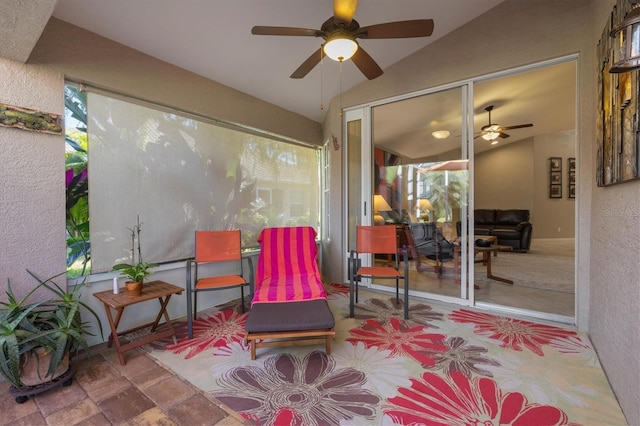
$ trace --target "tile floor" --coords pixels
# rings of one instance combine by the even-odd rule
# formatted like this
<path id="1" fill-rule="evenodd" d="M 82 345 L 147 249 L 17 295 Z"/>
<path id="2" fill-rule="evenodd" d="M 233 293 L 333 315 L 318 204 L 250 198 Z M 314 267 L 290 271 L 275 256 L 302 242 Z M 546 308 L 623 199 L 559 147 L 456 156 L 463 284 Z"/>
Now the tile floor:
<path id="1" fill-rule="evenodd" d="M 51 390 L 29 398 L 25 403 L 19 405 L 9 393 L 9 384 L 5 382 L 0 383 L 0 425 L 23 425 L 27 426 L 50 425 L 92 425 L 209 425 L 228 426 L 248 424 L 239 416 L 168 370 L 137 349 L 125 353 L 127 362 L 125 366 L 120 365 L 115 349 L 102 344 L 91 348 L 91 359 L 81 354 L 74 361 L 76 372 L 71 385 Z"/>

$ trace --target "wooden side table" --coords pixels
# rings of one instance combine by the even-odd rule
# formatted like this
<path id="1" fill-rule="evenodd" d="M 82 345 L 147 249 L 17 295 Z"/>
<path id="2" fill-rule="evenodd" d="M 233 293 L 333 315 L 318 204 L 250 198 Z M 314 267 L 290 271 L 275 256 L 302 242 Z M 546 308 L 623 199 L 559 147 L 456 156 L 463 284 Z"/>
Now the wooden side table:
<path id="1" fill-rule="evenodd" d="M 183 288 L 161 281 L 144 282 L 142 295 L 133 297 L 127 295 L 125 289 L 120 289 L 119 293 L 115 294 L 111 291 L 105 291 L 92 294 L 101 301 L 104 305 L 111 331 L 108 341 L 108 348 L 114 343 L 118 354 L 121 365 L 125 365 L 124 352 L 163 338 L 172 337 L 174 342 L 177 343 L 175 332 L 166 308 L 171 297 L 174 293 L 180 295 L 184 290 Z M 160 309 L 154 322 L 133 328 L 119 333 L 117 329 L 124 311 L 126 307 L 150 300 L 157 299 L 160 303 Z M 147 327 L 151 324 L 151 334 L 133 341 L 123 344 L 120 341 L 119 337 Z M 168 329 L 157 333 L 156 329 L 162 316 L 164 315 Z M 118 312 L 114 320 L 112 310 Z"/>

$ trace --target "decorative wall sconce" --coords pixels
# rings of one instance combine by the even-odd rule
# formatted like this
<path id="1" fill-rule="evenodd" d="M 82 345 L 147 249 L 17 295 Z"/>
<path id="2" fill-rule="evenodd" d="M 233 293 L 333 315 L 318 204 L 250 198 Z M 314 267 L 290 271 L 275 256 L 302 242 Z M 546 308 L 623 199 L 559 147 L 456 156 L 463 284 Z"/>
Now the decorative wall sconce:
<path id="1" fill-rule="evenodd" d="M 632 8 L 621 22 L 612 29 L 610 36 L 614 38 L 613 53 L 614 55 L 613 64 L 608 72 L 612 73 L 621 73 L 626 72 L 640 68 L 640 3 L 635 3 Z"/>

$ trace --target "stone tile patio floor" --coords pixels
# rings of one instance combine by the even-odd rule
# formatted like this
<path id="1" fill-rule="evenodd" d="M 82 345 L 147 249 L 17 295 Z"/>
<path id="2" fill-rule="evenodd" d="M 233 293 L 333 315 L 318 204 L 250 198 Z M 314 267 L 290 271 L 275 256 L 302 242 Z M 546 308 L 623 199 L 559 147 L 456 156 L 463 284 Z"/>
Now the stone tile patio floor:
<path id="1" fill-rule="evenodd" d="M 32 397 L 22 404 L 16 403 L 14 397 L 9 394 L 9 383 L 0 382 L 0 425 L 26 425 L 30 426 L 45 425 L 55 426 L 86 425 L 207 425 L 230 426 L 249 424 L 243 418 L 165 368 L 137 349 L 125 353 L 126 365 L 121 365 L 114 349 L 103 344 L 91 347 L 91 358 L 81 354 L 73 360 L 76 371 L 71 386 L 59 387 Z"/>

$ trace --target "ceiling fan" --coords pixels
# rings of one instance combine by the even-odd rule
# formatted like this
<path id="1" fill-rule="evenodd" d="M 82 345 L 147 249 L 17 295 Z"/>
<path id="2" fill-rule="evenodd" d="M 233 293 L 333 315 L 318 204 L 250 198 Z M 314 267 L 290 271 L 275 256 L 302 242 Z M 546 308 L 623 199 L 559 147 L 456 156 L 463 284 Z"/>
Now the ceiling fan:
<path id="1" fill-rule="evenodd" d="M 475 139 L 481 136 L 484 139 L 488 141 L 495 141 L 498 137 L 503 138 L 507 138 L 511 136 L 503 131 L 517 129 L 521 128 L 532 127 L 533 125 L 532 123 L 522 124 L 510 126 L 501 126 L 497 124 L 491 122 L 491 112 L 495 107 L 492 105 L 488 105 L 485 109 L 489 114 L 489 123 L 481 128 L 481 132 L 473 139 Z"/>
<path id="2" fill-rule="evenodd" d="M 298 79 L 306 76 L 321 60 L 324 54 L 339 62 L 351 59 L 359 70 L 369 79 L 374 79 L 383 74 L 382 70 L 369 54 L 358 44 L 357 39 L 384 39 L 422 37 L 429 36 L 433 33 L 434 25 L 433 19 L 426 19 L 391 22 L 362 27 L 353 19 L 357 5 L 357 0 L 334 0 L 333 5 L 334 14 L 322 24 L 320 30 L 290 27 L 255 26 L 251 29 L 253 35 L 305 36 L 322 37 L 325 41 L 320 48 L 316 51 L 297 68 L 290 77 Z"/>

